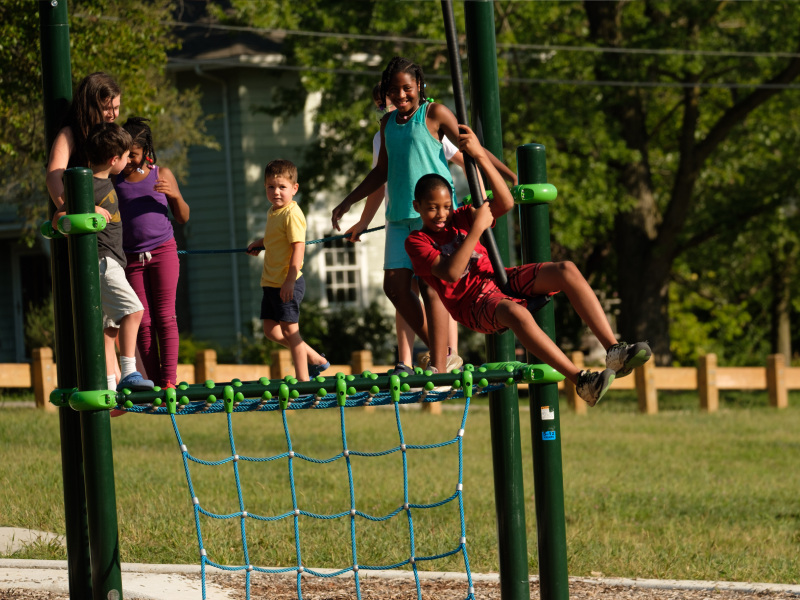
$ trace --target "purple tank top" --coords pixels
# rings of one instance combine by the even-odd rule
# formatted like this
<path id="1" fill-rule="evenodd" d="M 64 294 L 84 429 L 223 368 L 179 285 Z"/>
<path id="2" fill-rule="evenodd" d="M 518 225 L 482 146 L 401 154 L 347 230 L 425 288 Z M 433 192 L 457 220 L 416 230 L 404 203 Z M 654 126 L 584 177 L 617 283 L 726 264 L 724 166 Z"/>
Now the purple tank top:
<path id="1" fill-rule="evenodd" d="M 151 251 L 172 238 L 174 234 L 169 215 L 168 201 L 165 194 L 153 190 L 158 178 L 158 169 L 156 165 L 148 174 L 144 180 L 133 183 L 125 181 L 121 174 L 114 182 L 118 197 L 123 227 L 123 248 L 126 253 L 138 253 Z"/>

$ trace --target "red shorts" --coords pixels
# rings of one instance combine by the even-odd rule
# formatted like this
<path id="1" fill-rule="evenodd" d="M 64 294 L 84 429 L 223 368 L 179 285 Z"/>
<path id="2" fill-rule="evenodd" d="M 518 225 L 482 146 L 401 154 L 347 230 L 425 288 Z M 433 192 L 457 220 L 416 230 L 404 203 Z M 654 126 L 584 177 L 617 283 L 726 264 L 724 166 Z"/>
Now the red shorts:
<path id="1" fill-rule="evenodd" d="M 465 309 L 459 314 L 454 316 L 457 321 L 477 332 L 485 334 L 497 333 L 507 330 L 496 321 L 497 306 L 504 300 L 509 300 L 527 307 L 528 301 L 523 299 L 507 295 L 499 288 L 494 280 L 487 280 L 477 297 L 464 302 Z M 544 263 L 531 263 L 522 266 L 506 268 L 507 277 L 510 291 L 522 295 L 529 295 L 538 273 Z M 555 291 L 549 294 L 552 295 L 559 292 Z"/>

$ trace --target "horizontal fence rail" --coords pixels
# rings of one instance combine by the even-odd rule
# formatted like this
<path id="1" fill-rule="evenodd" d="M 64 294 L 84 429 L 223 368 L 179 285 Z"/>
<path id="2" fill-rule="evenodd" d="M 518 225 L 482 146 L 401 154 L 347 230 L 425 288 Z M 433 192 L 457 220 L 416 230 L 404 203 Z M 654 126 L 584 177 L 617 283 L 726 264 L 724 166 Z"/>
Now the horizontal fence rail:
<path id="1" fill-rule="evenodd" d="M 768 392 L 769 405 L 776 408 L 788 407 L 788 390 L 800 390 L 800 367 L 788 367 L 782 354 L 768 355 L 766 367 L 719 367 L 716 354 L 708 354 L 699 358 L 697 367 L 658 367 L 649 362 L 634 371 L 632 376 L 614 380 L 611 389 L 636 391 L 639 411 L 646 414 L 656 414 L 658 410 L 658 391 L 697 391 L 701 410 L 712 413 L 719 409 L 719 390 L 764 390 Z M 194 364 L 178 364 L 178 381 L 192 384 L 208 381 L 255 380 L 267 375 L 270 379 L 280 379 L 294 373 L 290 352 L 283 349 L 272 352 L 270 365 L 219 364 L 215 350 L 203 350 L 197 353 Z M 56 368 L 51 348 L 34 349 L 32 363 L 12 363 L 0 364 L 0 388 L 33 388 L 36 406 L 48 411 L 57 410 L 49 401 L 50 394 L 57 386 Z M 350 364 L 332 365 L 322 374 L 329 377 L 338 373 L 359 374 L 368 371 L 379 373 L 388 371 L 394 365 L 374 365 L 371 351 L 361 350 L 352 353 Z M 583 414 L 588 409 L 568 380 L 558 384 L 560 390 L 564 391 L 569 404 L 576 413 Z M 584 355 L 580 352 L 572 352 L 570 358 L 581 369 L 584 365 Z M 426 410 L 435 413 L 441 411 L 441 403 L 423 405 Z M 525 390 L 528 384 L 519 384 L 520 389 Z"/>

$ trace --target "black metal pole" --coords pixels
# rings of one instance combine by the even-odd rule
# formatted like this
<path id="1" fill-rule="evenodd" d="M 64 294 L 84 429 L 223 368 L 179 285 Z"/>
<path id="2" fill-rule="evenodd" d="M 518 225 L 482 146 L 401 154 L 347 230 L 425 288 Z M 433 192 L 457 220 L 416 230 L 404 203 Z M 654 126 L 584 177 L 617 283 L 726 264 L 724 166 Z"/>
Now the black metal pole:
<path id="1" fill-rule="evenodd" d="M 456 108 L 456 116 L 459 123 L 469 125 L 467 114 L 459 50 L 452 4 L 451 0 L 442 0 L 441 4 L 448 48 L 452 84 Z M 485 246 L 495 273 L 495 278 L 500 288 L 507 292 L 508 284 L 505 269 L 494 237 L 491 231 L 487 229 L 481 237 L 481 242 Z M 483 202 L 475 163 L 471 156 L 465 154 L 464 158 L 467 177 L 473 204 L 479 207 Z"/>
<path id="2" fill-rule="evenodd" d="M 504 600 L 530 600 L 526 518 L 525 509 L 526 499 L 523 481 L 523 475 L 518 391 L 516 386 L 509 386 L 490 394 L 489 406 L 497 525 L 501 595 Z M 470 79 L 470 101 L 472 120 L 476 134 L 484 147 L 498 157 L 503 155 L 502 131 L 499 104 L 499 84 L 497 71 L 494 23 L 494 7 L 492 1 L 471 1 L 465 3 L 465 27 Z M 515 360 L 515 339 L 512 332 L 487 336 L 486 344 L 489 360 Z M 508 262 L 509 247 L 506 220 L 505 216 L 499 218 L 493 232 L 502 261 Z"/>
<path id="3" fill-rule="evenodd" d="M 92 598 L 92 588 L 84 476 L 84 464 L 81 443 L 80 415 L 68 406 L 61 406 L 59 410 L 62 475 L 64 494 L 65 528 L 67 544 L 68 574 L 70 597 L 78 599 Z M 43 99 L 45 118 L 45 146 L 48 151 L 55 139 L 72 96 L 67 0 L 40 0 L 38 4 L 40 31 Z M 51 244 L 51 271 L 55 326 L 55 357 L 57 365 L 57 384 L 60 389 L 71 389 L 77 387 L 76 357 L 73 342 L 74 336 L 67 243 L 66 239 L 52 239 Z M 48 199 L 50 218 L 54 213 L 55 205 Z"/>

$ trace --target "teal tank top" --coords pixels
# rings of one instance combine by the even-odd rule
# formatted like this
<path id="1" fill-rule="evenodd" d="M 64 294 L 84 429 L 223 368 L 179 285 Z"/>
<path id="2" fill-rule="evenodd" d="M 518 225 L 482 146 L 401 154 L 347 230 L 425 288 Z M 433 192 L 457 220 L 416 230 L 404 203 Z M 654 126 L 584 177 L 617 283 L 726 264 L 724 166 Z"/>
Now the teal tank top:
<path id="1" fill-rule="evenodd" d="M 387 183 L 388 198 L 386 216 L 386 221 L 398 221 L 420 217 L 413 207 L 414 189 L 417 182 L 424 174 L 437 173 L 444 177 L 454 190 L 454 185 L 445 156 L 442 143 L 431 135 L 426 124 L 426 115 L 430 104 L 425 101 L 406 124 L 396 123 L 396 115 L 392 114 L 388 120 L 384 129 L 384 136 L 388 160 Z M 453 208 L 457 207 L 455 195 L 453 193 Z"/>

